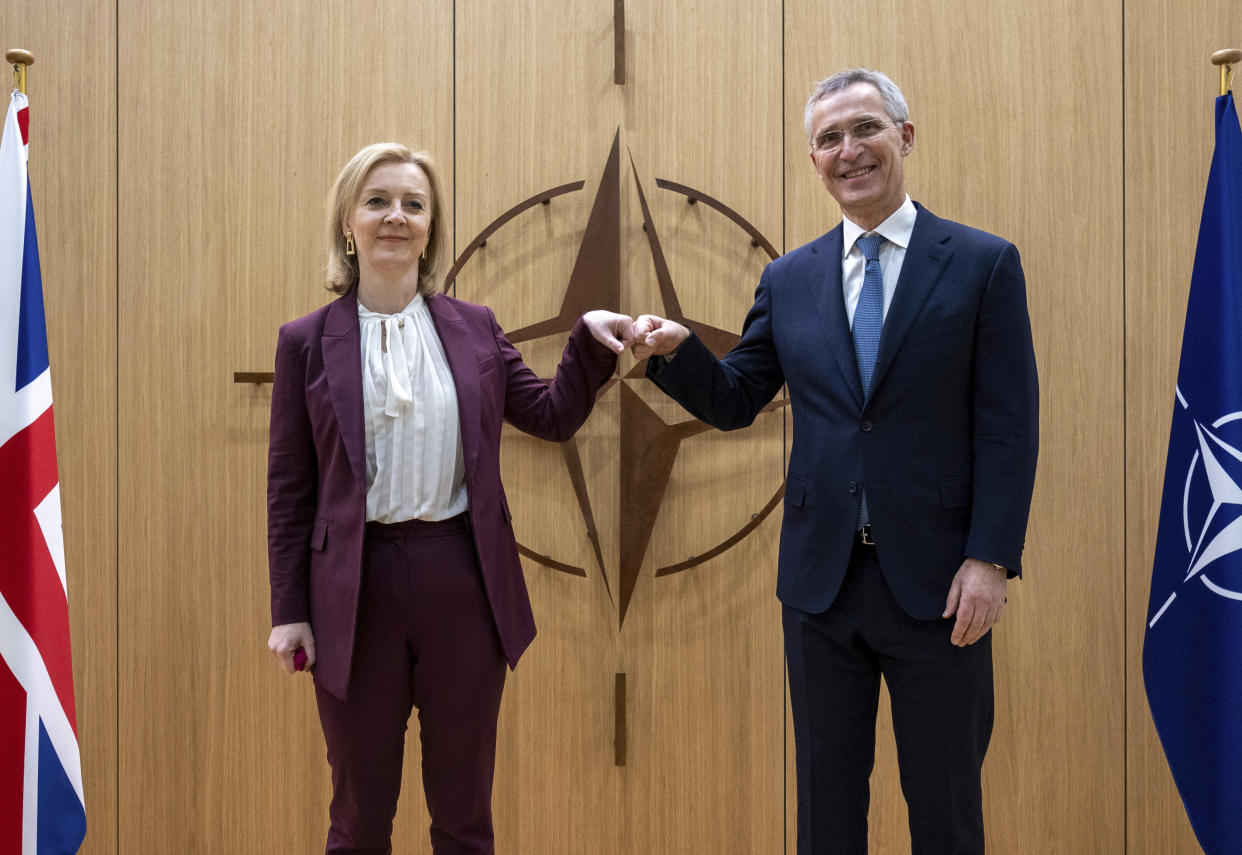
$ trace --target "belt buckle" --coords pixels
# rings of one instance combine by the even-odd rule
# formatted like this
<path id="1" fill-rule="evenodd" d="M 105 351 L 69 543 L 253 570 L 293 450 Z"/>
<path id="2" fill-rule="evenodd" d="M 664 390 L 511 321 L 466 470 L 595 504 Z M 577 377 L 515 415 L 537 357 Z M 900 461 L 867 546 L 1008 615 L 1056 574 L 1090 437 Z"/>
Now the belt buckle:
<path id="1" fill-rule="evenodd" d="M 871 546 L 875 546 L 875 542 L 871 537 L 871 525 L 868 523 L 859 530 L 860 541 L 862 545 Z"/>

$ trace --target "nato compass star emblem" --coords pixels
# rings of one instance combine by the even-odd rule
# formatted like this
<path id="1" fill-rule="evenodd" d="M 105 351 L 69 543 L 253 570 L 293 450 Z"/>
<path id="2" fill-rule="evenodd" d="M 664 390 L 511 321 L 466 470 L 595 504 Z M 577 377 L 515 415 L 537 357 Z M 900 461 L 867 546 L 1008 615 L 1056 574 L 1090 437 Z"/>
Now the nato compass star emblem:
<path id="1" fill-rule="evenodd" d="M 638 583 L 681 444 L 713 429 L 692 418 L 670 424 L 651 408 L 636 388 L 647 384 L 644 360 L 620 377 L 614 377 L 598 395 L 620 395 L 619 519 L 614 521 L 619 530 L 619 555 L 609 555 L 602 542 L 577 437 L 560 444 L 560 452 L 593 553 L 595 567 L 589 569 L 529 547 L 519 540 L 519 552 L 528 559 L 565 574 L 586 578 L 590 572 L 601 576 L 620 629 Z M 620 312 L 622 244 L 621 206 L 622 170 L 620 131 L 616 132 L 580 242 L 562 302 L 556 316 L 506 332 L 514 345 L 552 338 L 562 339 L 583 312 L 600 307 Z M 718 357 L 724 355 L 741 337 L 687 316 L 678 297 L 646 195 L 631 156 L 630 165 L 648 251 L 658 286 L 663 316 L 689 326 Z M 467 244 L 446 278 L 446 287 L 455 282 L 463 269 L 499 230 L 524 213 L 586 187 L 583 180 L 540 191 L 499 216 Z M 685 560 L 654 568 L 657 577 L 683 572 L 723 553 L 746 537 L 776 509 L 784 495 L 784 481 L 775 478 L 769 499 L 729 536 Z M 656 188 L 679 195 L 728 219 L 746 235 L 752 249 L 765 256 L 764 261 L 779 256 L 772 244 L 740 214 L 705 193 L 665 179 L 656 179 Z M 763 412 L 779 411 L 790 404 L 786 395 L 768 405 Z"/>
<path id="2" fill-rule="evenodd" d="M 1187 468 L 1182 495 L 1182 531 L 1186 548 L 1187 562 L 1183 584 L 1197 579 L 1216 596 L 1242 602 L 1242 564 L 1236 556 L 1242 552 L 1242 411 L 1222 416 L 1207 426 L 1195 419 L 1196 449 Z M 1149 622 L 1149 628 L 1154 626 L 1177 597 L 1177 592 L 1173 592 Z M 1178 388 L 1178 405 L 1189 412 L 1189 405 Z"/>

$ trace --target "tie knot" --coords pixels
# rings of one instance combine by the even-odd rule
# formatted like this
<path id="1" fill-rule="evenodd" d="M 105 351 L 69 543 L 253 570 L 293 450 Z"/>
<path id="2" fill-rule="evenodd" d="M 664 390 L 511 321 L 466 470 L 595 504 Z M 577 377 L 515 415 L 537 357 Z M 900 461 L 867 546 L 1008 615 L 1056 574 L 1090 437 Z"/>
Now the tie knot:
<path id="1" fill-rule="evenodd" d="M 856 242 L 867 261 L 871 261 L 878 260 L 879 251 L 881 246 L 886 239 L 883 235 L 877 234 L 867 234 L 859 237 Z"/>

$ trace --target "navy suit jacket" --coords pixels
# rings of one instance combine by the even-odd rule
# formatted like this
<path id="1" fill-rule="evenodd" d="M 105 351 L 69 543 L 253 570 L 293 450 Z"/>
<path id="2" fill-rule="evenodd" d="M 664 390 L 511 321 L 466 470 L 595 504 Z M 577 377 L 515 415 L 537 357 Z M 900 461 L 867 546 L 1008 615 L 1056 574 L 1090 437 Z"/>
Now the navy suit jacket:
<path id="1" fill-rule="evenodd" d="M 326 690 L 345 699 L 353 652 L 361 577 L 367 491 L 360 332 L 355 289 L 325 307 L 281 327 L 276 352 L 270 435 L 268 483 L 268 529 L 272 624 L 311 622 L 316 642 L 316 678 Z M 471 530 L 488 598 L 507 662 L 513 667 L 536 633 L 500 474 L 499 452 L 502 421 L 543 439 L 566 441 L 589 416 L 596 394 L 616 368 L 616 355 L 595 340 L 580 319 L 573 329 L 553 382 L 548 385 L 527 368 L 488 308 L 438 295 L 425 298 L 456 386 Z"/>
<path id="2" fill-rule="evenodd" d="M 747 426 L 784 383 L 788 386 L 794 422 L 781 535 L 777 594 L 783 603 L 812 614 L 831 606 L 847 570 L 856 528 L 860 489 L 865 487 L 878 558 L 892 593 L 906 612 L 917 619 L 939 619 L 954 575 L 967 556 L 1001 564 L 1018 576 L 1033 486 L 1038 442 L 1038 387 L 1023 275 L 1017 248 L 996 236 L 939 218 L 919 205 L 913 233 L 883 329 L 871 393 L 864 401 L 843 295 L 841 226 L 776 260 L 765 268 L 739 344 L 719 362 L 693 335 L 670 361 L 650 359 L 647 376 L 698 418 L 726 431 Z"/>

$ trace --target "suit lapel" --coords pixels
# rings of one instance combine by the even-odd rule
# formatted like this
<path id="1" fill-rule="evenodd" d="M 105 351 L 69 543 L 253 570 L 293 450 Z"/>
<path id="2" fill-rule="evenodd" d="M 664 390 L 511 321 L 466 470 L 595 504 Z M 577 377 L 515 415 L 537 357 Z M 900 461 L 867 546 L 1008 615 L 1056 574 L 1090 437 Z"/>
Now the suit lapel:
<path id="1" fill-rule="evenodd" d="M 861 408 L 863 400 L 852 335 L 845 306 L 841 277 L 843 244 L 842 229 L 839 225 L 813 244 L 811 249 L 822 272 L 819 289 L 815 296 L 822 329 L 826 330 L 833 355 L 847 384 L 857 403 Z"/>
<path id="2" fill-rule="evenodd" d="M 456 390 L 465 469 L 468 483 L 476 470 L 480 437 L 480 382 L 478 362 L 464 319 L 450 300 L 442 295 L 432 295 L 425 299 L 446 356 Z"/>
<path id="3" fill-rule="evenodd" d="M 920 206 L 895 292 L 884 322 L 877 359 L 873 374 L 871 392 L 873 397 L 883 380 L 884 376 L 930 295 L 937 284 L 952 254 L 952 250 L 948 244 L 950 236 L 937 217 Z"/>
<path id="4" fill-rule="evenodd" d="M 366 478 L 364 410 L 362 390 L 362 369 L 357 297 L 356 288 L 330 304 L 321 340 L 325 374 L 340 434 L 352 469 L 359 482 L 365 486 Z"/>

